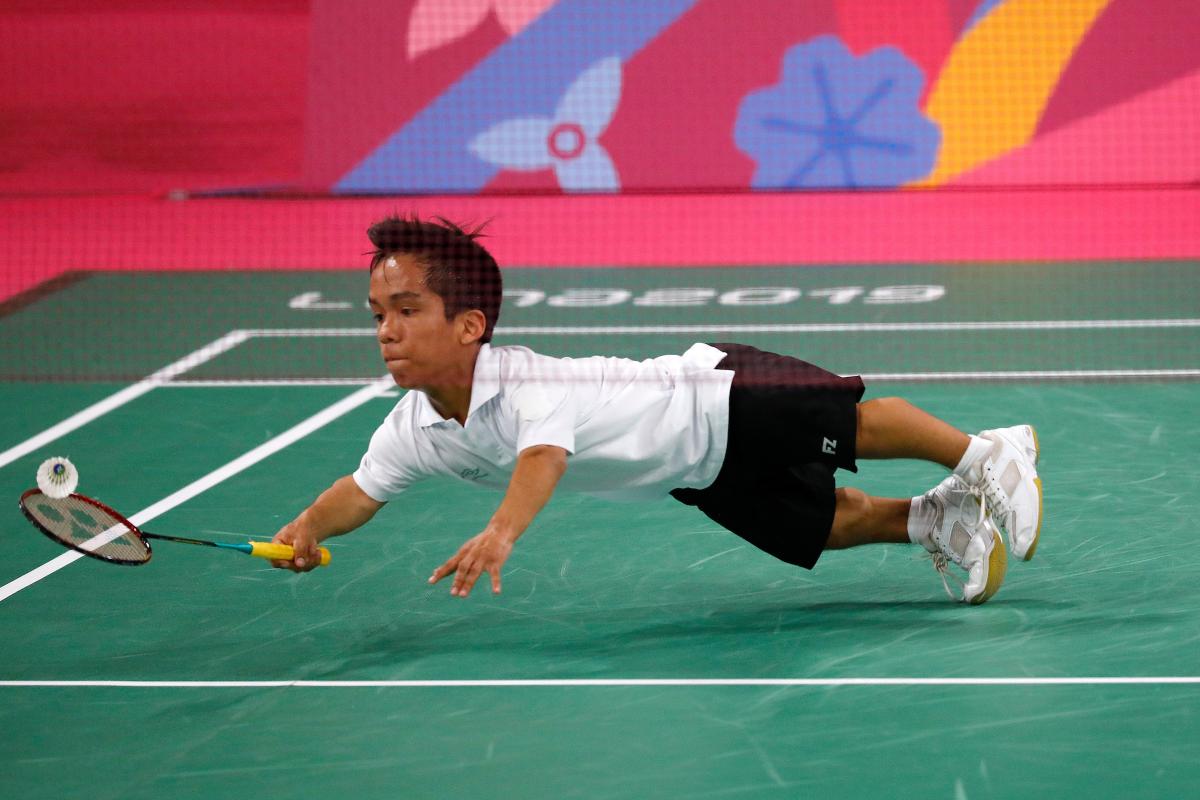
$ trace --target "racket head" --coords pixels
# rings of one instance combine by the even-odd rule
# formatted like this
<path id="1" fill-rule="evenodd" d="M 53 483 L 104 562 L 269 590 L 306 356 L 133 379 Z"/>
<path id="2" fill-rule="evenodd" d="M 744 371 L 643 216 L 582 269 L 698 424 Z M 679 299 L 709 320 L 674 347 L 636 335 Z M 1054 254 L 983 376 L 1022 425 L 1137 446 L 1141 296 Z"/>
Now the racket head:
<path id="1" fill-rule="evenodd" d="M 36 488 L 22 494 L 19 505 L 23 514 L 42 533 L 60 545 L 105 562 L 126 565 L 139 565 L 148 562 L 152 555 L 151 547 L 138 528 L 116 511 L 91 498 L 75 493 L 62 498 L 53 498 Z M 106 541 L 90 542 L 100 536 Z"/>

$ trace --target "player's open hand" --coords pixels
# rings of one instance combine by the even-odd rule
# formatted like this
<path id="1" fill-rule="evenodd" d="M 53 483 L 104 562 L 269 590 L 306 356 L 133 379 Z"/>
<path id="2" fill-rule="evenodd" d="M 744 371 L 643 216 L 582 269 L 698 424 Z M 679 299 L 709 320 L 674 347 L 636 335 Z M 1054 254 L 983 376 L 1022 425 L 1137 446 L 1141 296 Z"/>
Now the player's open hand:
<path id="1" fill-rule="evenodd" d="M 499 594 L 501 590 L 501 570 L 512 549 L 515 538 L 504 534 L 501 530 L 490 526 L 482 532 L 465 543 L 453 557 L 435 570 L 429 580 L 432 585 L 453 572 L 455 576 L 450 595 L 461 597 L 467 597 L 480 575 L 486 572 L 491 576 L 493 593 Z"/>
<path id="2" fill-rule="evenodd" d="M 299 526 L 294 521 L 283 527 L 274 537 L 272 541 L 293 547 L 293 559 L 289 561 L 272 559 L 270 563 L 275 567 L 288 569 L 294 572 L 307 572 L 319 566 L 321 561 L 321 556 L 316 538 Z"/>

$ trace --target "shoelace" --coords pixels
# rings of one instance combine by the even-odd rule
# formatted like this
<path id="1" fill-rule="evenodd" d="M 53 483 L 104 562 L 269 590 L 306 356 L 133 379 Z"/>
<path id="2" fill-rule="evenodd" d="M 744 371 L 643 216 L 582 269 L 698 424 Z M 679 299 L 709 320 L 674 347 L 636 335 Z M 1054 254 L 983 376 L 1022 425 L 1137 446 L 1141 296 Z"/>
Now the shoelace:
<path id="1" fill-rule="evenodd" d="M 983 474 L 982 487 L 972 487 L 972 489 L 981 488 L 987 500 L 994 519 L 1004 524 L 1006 531 L 1009 527 L 1009 522 L 1012 511 L 1007 493 L 1000 486 L 998 477 L 994 474 L 990 464 L 984 463 L 983 468 Z"/>
<path id="2" fill-rule="evenodd" d="M 943 553 L 935 553 L 931 555 L 934 568 L 938 573 L 948 597 L 956 602 L 965 602 L 965 587 L 966 583 L 956 574 L 948 571 L 949 560 Z M 954 580 L 962 590 L 961 595 L 956 593 L 951 589 L 948 578 Z"/>
<path id="3" fill-rule="evenodd" d="M 956 602 L 966 602 L 965 593 L 966 582 L 956 574 L 949 571 L 950 560 L 943 552 L 931 553 L 932 564 L 940 577 L 947 595 Z M 966 484 L 971 494 L 976 497 L 979 507 L 979 516 L 975 523 L 976 528 L 982 524 L 988 513 L 984 495 L 977 486 Z M 961 589 L 961 593 L 956 593 L 951 589 L 948 578 L 954 580 Z"/>

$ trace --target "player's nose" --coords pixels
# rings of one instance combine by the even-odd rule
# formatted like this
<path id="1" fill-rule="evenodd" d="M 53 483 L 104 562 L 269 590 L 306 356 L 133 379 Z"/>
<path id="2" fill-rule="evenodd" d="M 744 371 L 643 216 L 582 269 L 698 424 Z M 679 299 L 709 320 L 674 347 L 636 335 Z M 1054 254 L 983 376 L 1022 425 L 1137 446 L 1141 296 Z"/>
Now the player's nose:
<path id="1" fill-rule="evenodd" d="M 377 331 L 377 339 L 381 344 L 394 343 L 402 339 L 402 327 L 393 320 L 386 318 L 379 324 Z"/>

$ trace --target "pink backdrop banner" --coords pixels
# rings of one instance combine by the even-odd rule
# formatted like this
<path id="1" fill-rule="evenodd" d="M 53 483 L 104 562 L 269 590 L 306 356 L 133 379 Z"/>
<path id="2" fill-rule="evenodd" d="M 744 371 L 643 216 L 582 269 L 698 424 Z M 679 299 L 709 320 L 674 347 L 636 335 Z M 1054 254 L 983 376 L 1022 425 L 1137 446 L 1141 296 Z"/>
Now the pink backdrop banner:
<path id="1" fill-rule="evenodd" d="M 1200 180 L 1200 137 L 1193 135 L 1200 110 L 1200 13 L 1181 0 L 839 0 L 756 0 L 751 14 L 739 0 L 184 0 L 8 0 L 0 18 L 0 193 L 191 192 L 548 193 L 878 189 L 960 185 L 1188 185 Z M 992 117 L 971 124 L 977 107 L 993 108 Z"/>

